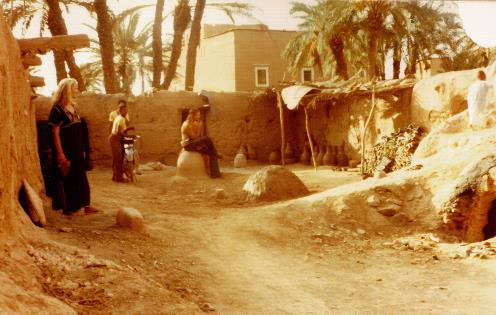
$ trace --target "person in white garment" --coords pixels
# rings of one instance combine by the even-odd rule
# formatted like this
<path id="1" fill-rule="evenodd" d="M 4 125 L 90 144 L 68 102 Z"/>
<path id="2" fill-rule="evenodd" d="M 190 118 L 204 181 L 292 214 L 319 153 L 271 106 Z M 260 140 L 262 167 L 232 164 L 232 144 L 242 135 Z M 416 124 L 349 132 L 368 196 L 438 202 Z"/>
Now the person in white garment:
<path id="1" fill-rule="evenodd" d="M 487 105 L 489 96 L 490 86 L 486 81 L 486 75 L 484 71 L 479 71 L 477 74 L 477 81 L 470 85 L 468 91 L 467 100 L 468 104 L 469 124 L 470 128 L 484 127 L 486 122 Z"/>

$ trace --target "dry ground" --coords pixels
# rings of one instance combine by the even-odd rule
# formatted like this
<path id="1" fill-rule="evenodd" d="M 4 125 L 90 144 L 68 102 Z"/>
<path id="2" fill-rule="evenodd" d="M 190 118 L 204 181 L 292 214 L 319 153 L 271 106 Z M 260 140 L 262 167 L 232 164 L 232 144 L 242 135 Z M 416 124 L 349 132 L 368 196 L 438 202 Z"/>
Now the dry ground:
<path id="1" fill-rule="evenodd" d="M 82 314 L 277 314 L 494 314 L 496 310 L 496 259 L 452 259 L 435 249 L 399 250 L 383 245 L 406 236 L 417 237 L 421 231 L 412 223 L 400 230 L 381 231 L 373 230 L 358 230 L 350 226 L 340 226 L 305 215 L 307 209 L 298 207 L 298 203 L 274 203 L 248 204 L 243 201 L 241 187 L 251 173 L 259 168 L 255 166 L 243 170 L 224 169 L 225 178 L 214 180 L 176 180 L 173 169 L 143 173 L 137 183 L 125 184 L 111 182 L 111 170 L 97 169 L 89 172 L 93 204 L 105 213 L 81 217 L 66 217 L 54 211 L 49 213 L 48 242 L 44 240 L 34 241 L 31 255 L 43 272 L 42 282 L 46 292 L 65 302 Z M 293 168 L 313 193 L 361 180 L 357 173 L 320 170 L 316 173 L 308 168 L 298 166 Z M 145 235 L 115 227 L 115 215 L 120 206 L 134 207 L 144 214 L 147 230 Z M 216 199 L 215 189 L 225 189 L 227 199 Z M 294 220 L 286 212 L 301 212 L 301 220 Z"/>

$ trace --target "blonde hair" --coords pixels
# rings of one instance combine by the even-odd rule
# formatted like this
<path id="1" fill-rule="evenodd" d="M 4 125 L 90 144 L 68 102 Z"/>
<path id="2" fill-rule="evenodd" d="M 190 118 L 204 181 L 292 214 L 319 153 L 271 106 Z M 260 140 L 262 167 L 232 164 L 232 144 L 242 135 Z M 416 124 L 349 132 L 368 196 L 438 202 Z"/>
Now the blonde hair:
<path id="1" fill-rule="evenodd" d="M 60 105 L 65 106 L 67 104 L 74 103 L 74 97 L 72 94 L 72 87 L 76 84 L 77 86 L 77 82 L 75 79 L 71 78 L 66 78 L 62 80 L 61 80 L 58 85 L 54 93 L 53 98 L 53 105 L 58 104 L 56 103 L 61 103 L 62 98 L 65 97 L 65 99 L 67 103 L 66 104 L 62 104 Z"/>

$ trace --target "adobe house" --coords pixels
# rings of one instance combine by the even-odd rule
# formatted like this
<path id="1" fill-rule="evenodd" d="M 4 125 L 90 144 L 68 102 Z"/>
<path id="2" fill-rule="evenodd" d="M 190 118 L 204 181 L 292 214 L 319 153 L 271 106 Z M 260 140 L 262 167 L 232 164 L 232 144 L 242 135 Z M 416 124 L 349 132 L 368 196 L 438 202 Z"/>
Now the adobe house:
<path id="1" fill-rule="evenodd" d="M 211 25 L 207 24 L 202 26 L 202 35 L 197 57 L 194 90 L 201 90 L 231 92 L 251 92 L 257 90 L 263 90 L 275 86 L 282 81 L 295 81 L 302 82 L 318 80 L 315 69 L 311 67 L 304 67 L 297 77 L 292 76 L 288 70 L 288 64 L 281 56 L 283 50 L 297 31 L 271 30 L 260 24 L 252 25 Z M 178 69 L 178 79 L 173 82 L 171 90 L 183 90 L 186 55 L 182 54 Z M 185 40 L 187 42 L 188 34 Z"/>

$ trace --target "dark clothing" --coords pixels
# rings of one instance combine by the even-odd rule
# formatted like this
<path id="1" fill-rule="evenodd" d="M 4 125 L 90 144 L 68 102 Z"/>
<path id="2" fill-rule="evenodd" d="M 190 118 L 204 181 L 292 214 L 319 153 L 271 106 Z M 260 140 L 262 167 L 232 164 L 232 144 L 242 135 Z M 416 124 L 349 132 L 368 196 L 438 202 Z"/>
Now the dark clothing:
<path id="1" fill-rule="evenodd" d="M 48 121 L 50 126 L 60 126 L 60 137 L 62 149 L 67 160 L 70 162 L 68 175 L 64 177 L 57 160 L 57 153 L 52 132 L 52 152 L 53 164 L 52 171 L 56 189 L 52 201 L 52 207 L 55 209 L 63 209 L 64 213 L 69 213 L 74 212 L 90 204 L 90 190 L 86 172 L 85 158 L 84 153 L 86 149 L 85 146 L 84 132 L 80 117 L 76 112 L 73 114 L 64 110 L 60 104 L 57 104 L 52 107 Z"/>
<path id="2" fill-rule="evenodd" d="M 113 175 L 112 180 L 119 181 L 123 181 L 123 157 L 122 144 L 121 139 L 122 141 L 122 137 L 119 133 L 118 135 L 111 135 L 109 139 L 111 149 L 112 157 L 112 161 Z"/>
<path id="3" fill-rule="evenodd" d="M 215 178 L 221 177 L 221 175 L 218 163 L 218 154 L 214 145 L 211 139 L 207 136 L 203 136 L 193 140 L 188 140 L 186 144 L 184 145 L 184 149 L 188 151 L 195 151 L 205 155 L 209 155 L 210 177 Z"/>

